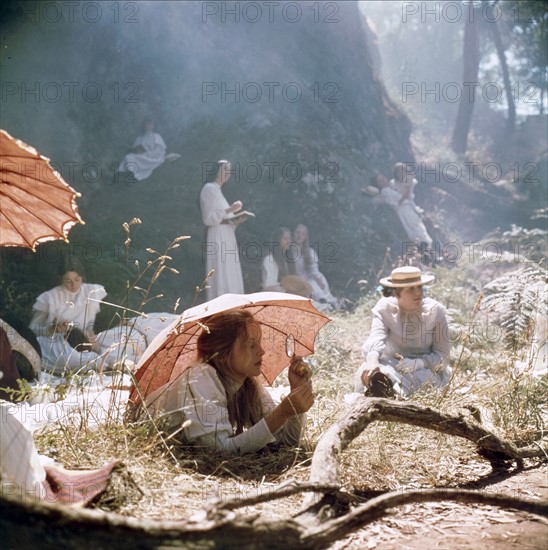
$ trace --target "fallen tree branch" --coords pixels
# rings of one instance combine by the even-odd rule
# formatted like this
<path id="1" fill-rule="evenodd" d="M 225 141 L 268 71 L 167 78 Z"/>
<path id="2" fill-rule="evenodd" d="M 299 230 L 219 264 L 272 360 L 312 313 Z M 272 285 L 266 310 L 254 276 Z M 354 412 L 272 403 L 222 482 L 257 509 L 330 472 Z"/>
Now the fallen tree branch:
<path id="1" fill-rule="evenodd" d="M 381 420 L 406 423 L 469 439 L 477 444 L 479 448 L 515 460 L 545 456 L 546 447 L 532 445 L 521 447 L 498 437 L 481 426 L 460 416 L 453 416 L 416 404 L 364 397 L 357 402 L 345 419 L 332 426 L 321 438 L 313 456 L 310 480 L 306 483 L 295 482 L 269 491 L 258 491 L 249 497 L 210 504 L 202 513 L 184 521 L 171 522 L 132 518 L 96 511 L 84 510 L 0 496 L 0 532 L 8 534 L 2 541 L 6 546 L 77 549 L 84 547 L 90 550 L 114 546 L 121 550 L 150 549 L 165 545 L 174 548 L 237 547 L 242 550 L 256 548 L 259 540 L 261 548 L 322 549 L 341 537 L 382 517 L 387 509 L 407 504 L 450 500 L 468 504 L 475 503 L 519 510 L 548 517 L 548 504 L 506 496 L 488 494 L 476 491 L 447 489 L 388 493 L 370 500 L 339 517 L 332 518 L 341 506 L 347 511 L 354 497 L 340 489 L 338 469 L 340 453 L 372 422 Z M 313 502 L 294 517 L 268 521 L 255 514 L 245 516 L 234 511 L 239 508 L 302 493 L 323 495 L 318 502 Z"/>
<path id="2" fill-rule="evenodd" d="M 548 504 L 516 498 L 464 490 L 427 490 L 407 492 L 393 492 L 371 499 L 344 516 L 329 521 L 318 527 L 312 527 L 296 519 L 264 520 L 257 514 L 245 516 L 237 514 L 229 509 L 235 506 L 229 503 L 228 510 L 217 509 L 214 520 L 203 516 L 184 521 L 157 521 L 125 517 L 115 514 L 0 497 L 0 529 L 5 547 L 39 547 L 44 550 L 60 548 L 79 550 L 84 547 L 90 550 L 114 547 L 121 550 L 154 549 L 161 547 L 194 549 L 201 548 L 228 548 L 237 547 L 241 549 L 270 548 L 312 549 L 319 550 L 326 548 L 334 541 L 382 517 L 387 509 L 408 504 L 451 500 L 468 504 L 475 503 L 515 509 L 548 517 Z M 306 483 L 283 488 L 275 493 L 274 498 L 311 490 L 310 484 Z"/>
<path id="3" fill-rule="evenodd" d="M 445 489 L 439 490 L 434 489 L 418 491 L 391 492 L 370 500 L 343 516 L 329 521 L 306 532 L 302 538 L 303 542 L 313 541 L 314 545 L 319 548 L 343 537 L 359 528 L 371 523 L 384 516 L 387 510 L 393 507 L 416 503 L 451 501 L 467 504 L 480 504 L 500 507 L 506 509 L 514 509 L 542 516 L 548 517 L 548 503 L 528 500 L 496 494 L 492 494 L 475 491 L 455 489 Z"/>
<path id="4" fill-rule="evenodd" d="M 363 397 L 359 399 L 344 419 L 331 426 L 319 440 L 312 461 L 310 482 L 339 486 L 339 455 L 368 425 L 375 421 L 389 421 L 409 424 L 468 439 L 476 443 L 481 450 L 499 454 L 503 457 L 519 461 L 525 458 L 541 458 L 545 456 L 548 447 L 537 444 L 521 447 L 499 437 L 479 424 L 466 419 L 463 415 L 449 415 L 428 407 L 408 402 L 399 402 L 387 399 Z"/>

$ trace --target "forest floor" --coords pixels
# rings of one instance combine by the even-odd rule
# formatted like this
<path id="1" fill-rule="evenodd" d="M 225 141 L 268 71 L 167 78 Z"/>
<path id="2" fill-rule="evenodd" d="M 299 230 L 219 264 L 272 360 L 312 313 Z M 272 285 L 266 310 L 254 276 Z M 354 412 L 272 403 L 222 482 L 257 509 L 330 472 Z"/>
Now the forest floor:
<path id="1" fill-rule="evenodd" d="M 388 515 L 331 546 L 331 550 L 357 549 L 408 550 L 460 549 L 465 550 L 545 550 L 548 545 L 548 522 L 536 516 L 520 512 L 503 510 L 487 506 L 466 506 L 449 503 L 425 503 L 420 506 L 407 506 L 393 511 Z M 537 466 L 528 471 L 492 474 L 488 476 L 490 481 L 483 489 L 492 493 L 504 494 L 526 498 L 548 500 L 548 469 L 544 466 Z M 477 469 L 478 478 L 482 477 L 482 467 L 478 464 Z"/>
<path id="2" fill-rule="evenodd" d="M 67 468 L 97 467 L 116 458 L 125 462 L 133 482 L 119 488 L 117 497 L 102 507 L 125 516 L 154 520 L 186 520 L 201 513 L 212 500 L 223 501 L 249 496 L 253 492 L 268 493 L 292 481 L 308 482 L 312 455 L 320 436 L 335 422 L 346 417 L 351 407 L 352 377 L 361 360 L 361 347 L 370 323 L 370 310 L 379 295 L 365 294 L 353 312 L 333 313 L 332 322 L 324 327 L 317 340 L 316 353 L 309 358 L 314 374 L 315 403 L 308 416 L 307 432 L 301 449 L 288 449 L 243 456 L 215 455 L 170 440 L 166 443 L 137 427 L 112 423 L 98 431 L 79 426 L 69 429 L 52 426 L 35 437 L 39 451 L 53 457 Z M 452 488 L 471 489 L 545 502 L 548 498 L 548 468 L 545 459 L 526 459 L 522 471 L 511 464 L 496 471 L 471 442 L 445 434 L 394 422 L 373 422 L 340 456 L 341 487 L 359 504 L 384 492 Z M 452 349 L 453 380 L 444 394 L 416 394 L 411 401 L 448 413 L 463 414 L 471 405 L 482 409 L 499 437 L 527 444 L 546 433 L 547 409 L 547 379 L 531 377 L 530 371 L 521 372 L 516 366 L 527 354 L 526 344 L 518 354 L 505 351 L 501 334 L 496 341 L 486 336 L 495 314 L 474 307 L 478 302 L 478 290 L 469 286 L 472 265 L 452 269 L 436 268 L 437 281 L 428 294 L 447 305 L 455 338 Z M 332 550 L 362 549 L 514 549 L 547 550 L 548 522 L 531 514 L 487 506 L 457 504 L 449 502 L 426 502 L 392 509 L 383 517 L 331 545 Z M 292 496 L 238 509 L 244 516 L 259 514 L 263 520 L 288 519 L 296 514 L 302 503 L 301 495 Z M 275 386 L 283 392 L 283 374 Z"/>

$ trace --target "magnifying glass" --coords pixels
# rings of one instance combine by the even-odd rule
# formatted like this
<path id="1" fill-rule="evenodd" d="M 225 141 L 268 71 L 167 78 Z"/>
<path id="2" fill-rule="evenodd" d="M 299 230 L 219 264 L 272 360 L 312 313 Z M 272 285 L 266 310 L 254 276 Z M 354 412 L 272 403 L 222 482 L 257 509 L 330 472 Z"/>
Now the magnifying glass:
<path id="1" fill-rule="evenodd" d="M 292 334 L 288 334 L 286 338 L 286 355 L 291 359 L 295 354 L 295 340 Z M 303 374 L 307 372 L 307 363 L 302 359 L 299 365 L 296 370 L 298 374 L 302 376 Z"/>
<path id="2" fill-rule="evenodd" d="M 285 342 L 286 351 L 286 355 L 290 358 L 292 358 L 295 354 L 295 340 L 292 334 L 288 334 L 286 338 L 286 344 Z"/>

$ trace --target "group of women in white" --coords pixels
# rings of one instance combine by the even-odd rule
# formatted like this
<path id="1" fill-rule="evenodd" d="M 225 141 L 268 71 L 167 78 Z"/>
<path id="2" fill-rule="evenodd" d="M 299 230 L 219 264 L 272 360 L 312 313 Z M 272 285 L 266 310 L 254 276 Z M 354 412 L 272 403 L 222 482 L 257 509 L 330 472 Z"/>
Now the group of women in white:
<path id="1" fill-rule="evenodd" d="M 229 204 L 222 192 L 222 188 L 231 177 L 231 163 L 222 159 L 218 164 L 218 169 L 215 181 L 204 184 L 200 194 L 200 203 L 203 222 L 207 229 L 206 241 L 203 250 L 206 260 L 207 288 L 208 301 L 225 293 L 244 293 L 244 285 L 235 229 L 249 218 L 249 214 L 243 211 L 243 204 L 239 200 Z M 336 309 L 340 303 L 332 294 L 325 276 L 320 272 L 318 264 L 318 255 L 309 242 L 308 228 L 304 225 L 299 223 L 292 234 L 289 228 L 279 227 L 271 239 L 273 244 L 263 259 L 261 269 L 261 288 L 266 291 L 286 292 L 301 295 Z"/>
<path id="2" fill-rule="evenodd" d="M 295 227 L 293 234 L 287 227 L 281 227 L 276 230 L 272 240 L 274 244 L 263 260 L 261 272 L 262 276 L 261 284 L 264 291 L 288 292 L 310 298 L 322 309 L 326 307 L 336 309 L 340 306 L 340 302 L 331 292 L 325 276 L 320 272 L 318 264 L 318 255 L 315 249 L 310 246 L 307 226 L 300 224 Z"/>
<path id="3" fill-rule="evenodd" d="M 162 427 L 185 443 L 236 454 L 254 452 L 271 445 L 299 445 L 306 423 L 306 414 L 315 402 L 310 367 L 297 356 L 288 359 L 289 393 L 279 401 L 260 383 L 264 352 L 260 325 L 248 311 L 233 309 L 205 318 L 198 340 L 195 360 L 175 381 L 156 390 L 140 405 L 148 408 L 147 419 L 152 415 L 164 419 Z M 407 399 L 417 392 L 446 388 L 451 380 L 449 327 L 445 309 L 439 302 L 425 296 L 424 286 L 433 283 L 434 276 L 411 266 L 398 267 L 379 281 L 384 293 L 373 309 L 370 332 L 362 348 L 364 360 L 355 373 L 355 392 L 368 396 Z M 106 331 L 95 333 L 97 316 L 106 296 L 104 286 L 85 282 L 82 268 L 74 258 L 66 258 L 59 270 L 59 285 L 39 295 L 34 305 L 31 326 L 39 342 L 43 370 L 58 376 L 87 371 L 114 370 L 135 364 L 156 335 L 180 316 L 165 313 L 149 314 L 144 318 L 131 318 Z M 200 195 L 203 221 L 207 228 L 207 243 L 212 253 L 207 255 L 207 268 L 210 273 L 208 295 L 210 299 L 227 292 L 244 293 L 242 274 L 237 256 L 216 254 L 223 244 L 229 250 L 237 250 L 235 228 L 247 218 L 239 215 L 243 206 L 240 200 L 229 204 L 220 190 L 230 176 L 230 163 L 221 160 L 215 181 L 205 184 Z M 280 228 L 273 239 L 279 245 L 271 248 L 262 265 L 262 290 L 295 293 L 336 308 L 337 302 L 318 266 L 318 256 L 309 241 L 307 228 L 301 224 L 294 229 Z M 15 447 L 2 436 L 0 443 L 0 479 L 18 469 L 13 459 Z M 34 450 L 31 439 L 22 442 L 21 456 L 29 449 Z"/>

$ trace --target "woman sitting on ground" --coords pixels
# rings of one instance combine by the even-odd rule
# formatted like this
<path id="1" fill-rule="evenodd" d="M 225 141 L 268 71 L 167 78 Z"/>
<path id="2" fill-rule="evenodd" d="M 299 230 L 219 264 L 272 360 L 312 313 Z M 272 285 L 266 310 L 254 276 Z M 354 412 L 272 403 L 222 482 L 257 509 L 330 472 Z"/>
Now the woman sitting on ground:
<path id="1" fill-rule="evenodd" d="M 129 172 L 135 180 L 141 181 L 149 177 L 156 168 L 163 164 L 166 158 L 166 145 L 163 139 L 158 133 L 154 132 L 155 126 L 155 120 L 151 117 L 146 117 L 143 123 L 143 135 L 137 137 L 132 148 L 120 163 L 117 170 L 122 173 Z"/>
<path id="2" fill-rule="evenodd" d="M 421 387 L 442 388 L 448 384 L 452 373 L 449 363 L 451 343 L 445 309 L 438 301 L 424 297 L 423 285 L 433 281 L 435 276 L 423 274 L 417 267 L 406 266 L 394 269 L 390 276 L 380 280 L 380 284 L 384 287 L 383 296 L 374 307 L 370 333 L 363 347 L 363 351 L 366 359 L 356 373 L 355 392 L 366 391 L 366 395 L 377 397 L 409 397 Z"/>
<path id="3" fill-rule="evenodd" d="M 186 442 L 217 450 L 240 454 L 257 451 L 274 442 L 289 445 L 298 445 L 305 422 L 305 413 L 312 406 L 314 399 L 310 377 L 311 371 L 297 356 L 292 359 L 289 368 L 288 376 L 291 388 L 290 394 L 277 405 L 258 379 L 264 351 L 261 345 L 261 328 L 250 313 L 244 310 L 233 310 L 213 315 L 202 323 L 206 327 L 198 337 L 196 362 L 184 371 L 180 377 L 152 393 L 146 400 L 147 405 L 154 415 L 163 415 L 162 426 L 169 431 L 182 430 L 182 439 Z"/>
<path id="4" fill-rule="evenodd" d="M 290 246 L 291 248 L 291 233 L 289 229 L 284 227 L 279 227 L 275 233 L 270 251 L 265 257 L 262 264 L 262 288 L 264 291 L 281 292 L 285 292 L 310 298 L 312 293 L 312 288 L 309 282 L 302 277 L 296 274 L 295 261 L 291 258 Z"/>
<path id="5" fill-rule="evenodd" d="M 145 349 L 141 341 L 143 338 L 139 333 L 121 344 L 116 350 L 112 349 L 104 350 L 102 346 L 102 336 L 108 337 L 110 330 L 96 336 L 94 329 L 96 317 L 100 310 L 100 302 L 106 297 L 106 291 L 102 285 L 85 283 L 81 265 L 75 258 L 63 257 L 58 270 L 61 285 L 39 295 L 33 307 L 33 317 L 29 326 L 37 336 L 41 351 L 43 369 L 51 374 L 62 375 L 69 371 L 77 371 L 84 367 L 89 367 L 99 371 L 101 367 L 110 368 L 125 358 L 133 362 Z"/>
<path id="6" fill-rule="evenodd" d="M 306 280 L 311 286 L 312 291 L 311 298 L 320 303 L 326 303 L 336 309 L 339 305 L 338 300 L 332 295 L 327 281 L 324 275 L 319 271 L 318 262 L 318 257 L 315 250 L 309 246 L 308 228 L 302 224 L 298 224 L 293 233 L 293 238 L 294 244 L 298 247 L 293 251 L 295 254 L 294 262 L 295 266 L 295 273 Z"/>

